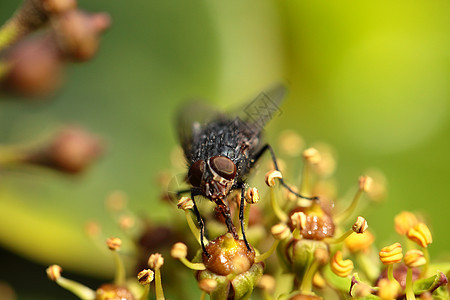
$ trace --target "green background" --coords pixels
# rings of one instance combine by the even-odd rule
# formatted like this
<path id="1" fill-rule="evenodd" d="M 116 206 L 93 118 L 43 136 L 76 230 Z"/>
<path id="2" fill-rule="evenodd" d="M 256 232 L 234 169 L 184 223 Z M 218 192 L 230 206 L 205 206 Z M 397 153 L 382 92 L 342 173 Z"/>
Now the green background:
<path id="1" fill-rule="evenodd" d="M 47 299 L 60 288 L 45 280 L 44 267 L 55 262 L 72 272 L 109 278 L 113 266 L 111 258 L 98 251 L 81 231 L 86 220 L 97 220 L 108 235 L 121 235 L 104 208 L 104 199 L 113 190 L 121 189 L 127 193 L 131 210 L 166 223 L 175 212 L 158 203 L 160 191 L 155 179 L 159 172 L 170 167 L 170 153 L 175 146 L 174 114 L 178 105 L 189 98 L 202 97 L 222 109 L 245 102 L 273 83 L 281 80 L 289 83 L 290 93 L 281 108 L 284 114 L 271 122 L 267 129 L 268 140 L 275 143 L 278 131 L 292 129 L 300 133 L 308 145 L 318 142 L 332 144 L 338 154 L 337 178 L 341 195 L 355 187 L 358 176 L 371 167 L 382 170 L 388 181 L 388 197 L 385 202 L 372 206 L 364 215 L 377 236 L 379 245 L 383 246 L 398 239 L 393 229 L 393 216 L 403 209 L 423 213 L 433 233 L 433 243 L 429 248 L 433 259 L 448 259 L 449 197 L 450 150 L 449 103 L 450 22 L 448 16 L 450 5 L 448 1 L 271 1 L 267 0 L 227 1 L 132 1 L 79 1 L 80 7 L 89 11 L 105 11 L 111 14 L 113 25 L 103 37 L 99 53 L 91 62 L 68 65 L 65 86 L 50 99 L 28 100 L 6 97 L 0 104 L 0 144 L 21 143 L 46 137 L 64 124 L 77 124 L 102 137 L 107 146 L 105 155 L 83 175 L 70 177 L 35 169 L 0 171 L 0 243 L 5 250 L 38 263 L 33 280 L 44 279 L 37 287 L 21 282 L 11 283 L 23 299 Z M 22 263 L 18 269 L 1 258 L 0 281 L 22 276 L 28 265 Z M 18 5 L 15 1 L 1 1 L 0 20 L 7 20 Z"/>

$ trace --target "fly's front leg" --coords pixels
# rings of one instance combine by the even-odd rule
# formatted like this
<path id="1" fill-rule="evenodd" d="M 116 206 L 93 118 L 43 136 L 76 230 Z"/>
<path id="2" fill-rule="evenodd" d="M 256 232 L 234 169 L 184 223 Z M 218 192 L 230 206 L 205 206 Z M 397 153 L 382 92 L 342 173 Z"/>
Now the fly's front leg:
<path id="1" fill-rule="evenodd" d="M 239 217 L 242 235 L 248 251 L 251 252 L 252 250 L 248 242 L 245 234 L 244 223 L 244 203 L 245 189 L 246 187 L 244 183 L 240 183 L 239 185 L 241 190 L 241 196 L 239 212 Z"/>
<path id="2" fill-rule="evenodd" d="M 263 147 L 256 155 L 254 159 L 255 163 L 268 149 L 270 153 L 276 170 L 280 172 L 277 162 L 275 154 L 272 148 L 269 144 L 267 144 L 263 146 Z M 304 196 L 294 191 L 285 183 L 283 178 L 280 178 L 279 180 L 283 187 L 284 187 L 290 192 L 300 198 L 301 198 L 309 200 L 319 200 L 319 197 L 315 196 L 316 197 L 310 197 Z"/>
<path id="3" fill-rule="evenodd" d="M 210 257 L 210 254 L 208 253 L 204 244 L 204 236 L 205 226 L 202 218 L 197 207 L 196 203 L 194 199 L 195 196 L 199 195 L 199 194 L 195 192 L 195 189 L 191 189 L 191 198 L 193 202 L 193 207 L 194 213 L 197 219 L 198 225 L 199 223 L 200 235 L 200 240 L 203 253 L 208 257 Z"/>

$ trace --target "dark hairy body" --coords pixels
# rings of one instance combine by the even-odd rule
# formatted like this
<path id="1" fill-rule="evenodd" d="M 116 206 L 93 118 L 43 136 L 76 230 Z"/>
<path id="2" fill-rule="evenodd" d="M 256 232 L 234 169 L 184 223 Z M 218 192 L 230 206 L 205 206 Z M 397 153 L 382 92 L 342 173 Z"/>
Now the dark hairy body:
<path id="1" fill-rule="evenodd" d="M 247 241 L 244 230 L 244 196 L 247 185 L 246 180 L 252 168 L 267 149 L 271 154 L 275 169 L 279 171 L 274 152 L 270 145 L 262 142 L 262 129 L 272 116 L 273 108 L 278 109 L 286 91 L 283 85 L 279 85 L 254 99 L 250 106 L 243 110 L 239 116 L 231 116 L 218 112 L 203 105 L 188 105 L 181 110 L 177 120 L 178 124 L 179 138 L 186 157 L 189 169 L 187 178 L 192 187 L 187 190 L 179 191 L 178 194 L 190 192 L 193 203 L 193 210 L 199 224 L 201 245 L 204 253 L 208 256 L 203 240 L 205 227 L 195 201 L 195 196 L 203 196 L 216 204 L 216 211 L 223 216 L 228 230 L 235 239 L 239 238 L 231 218 L 228 197 L 233 190 L 240 190 L 239 217 L 242 236 L 249 251 L 253 251 Z M 280 179 L 280 183 L 292 193 L 300 197 L 311 200 L 316 200 L 316 197 L 305 197 L 295 192 Z"/>

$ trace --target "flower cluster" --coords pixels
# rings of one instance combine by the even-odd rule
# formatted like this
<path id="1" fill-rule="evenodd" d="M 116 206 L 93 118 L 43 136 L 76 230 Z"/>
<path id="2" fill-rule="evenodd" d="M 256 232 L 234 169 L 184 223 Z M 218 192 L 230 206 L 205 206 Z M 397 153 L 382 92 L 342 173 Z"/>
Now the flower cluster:
<path id="1" fill-rule="evenodd" d="M 61 85 L 66 62 L 78 62 L 88 60 L 94 56 L 99 46 L 99 35 L 110 26 L 110 17 L 104 13 L 90 14 L 77 9 L 77 0 L 26 0 L 8 22 L 0 28 L 0 49 L 2 53 L 0 57 L 0 91 L 27 96 L 43 96 L 53 92 Z M 32 34 L 41 29 L 38 35 Z"/>
<path id="2" fill-rule="evenodd" d="M 350 297 L 354 299 L 414 299 L 417 295 L 424 299 L 445 299 L 450 295 L 444 287 L 447 283 L 448 266 L 432 264 L 427 249 L 432 241 L 432 235 L 425 222 L 411 212 L 401 212 L 395 218 L 395 229 L 404 239 L 403 243 L 397 242 L 377 250 L 374 237 L 365 218 L 356 214 L 362 203 L 361 198 L 368 198 L 372 201 L 377 201 L 386 194 L 384 179 L 378 174 L 360 176 L 356 191 L 345 209 L 337 199 L 332 174 L 336 164 L 329 147 L 310 148 L 300 152 L 289 146 L 300 137 L 290 131 L 282 136 L 281 150 L 295 158 L 301 154 L 304 162 L 299 186 L 289 186 L 293 190 L 307 197 L 318 196 L 317 200 L 308 200 L 297 197 L 279 183 L 285 174 L 290 174 L 285 162 L 280 161 L 281 170 L 272 170 L 266 173 L 264 179 L 256 173 L 254 179 L 256 183 L 265 181 L 267 188 L 247 188 L 244 204 L 244 225 L 250 247 L 249 249 L 241 236 L 236 237 L 227 232 L 225 221 L 206 200 L 198 205 L 206 217 L 209 238 L 203 236 L 206 253 L 200 246 L 202 237 L 193 211 L 194 201 L 188 197 L 181 197 L 176 206 L 184 211 L 185 223 L 173 222 L 174 230 L 191 231 L 194 243 L 187 238 L 172 245 L 170 256 L 177 260 L 194 273 L 203 300 L 208 294 L 211 299 L 249 299 L 253 294 L 269 299 L 344 299 Z M 155 293 L 157 299 L 164 299 L 162 288 L 160 268 L 163 261 L 161 255 L 153 255 L 148 262 L 155 275 Z M 234 223 L 239 226 L 238 214 L 241 193 L 229 195 L 228 200 L 234 219 Z M 109 206 L 119 212 L 124 211 L 122 198 L 116 196 L 109 199 Z M 169 278 L 181 271 L 179 264 L 165 269 Z M 143 271 L 138 277 L 140 281 L 147 281 L 152 275 Z M 120 224 L 129 224 L 121 213 Z M 122 299 L 145 299 L 134 294 L 132 298 Z M 141 294 L 147 296 L 148 288 Z M 190 247 L 196 250 L 189 254 Z M 169 181 L 165 176 L 164 185 Z"/>

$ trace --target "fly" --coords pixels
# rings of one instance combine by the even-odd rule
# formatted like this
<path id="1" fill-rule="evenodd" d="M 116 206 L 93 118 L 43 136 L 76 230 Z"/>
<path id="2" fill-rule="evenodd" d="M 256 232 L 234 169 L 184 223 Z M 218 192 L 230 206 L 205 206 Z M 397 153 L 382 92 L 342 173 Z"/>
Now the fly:
<path id="1" fill-rule="evenodd" d="M 253 166 L 266 151 L 270 152 L 275 169 L 279 170 L 275 155 L 271 146 L 262 140 L 262 129 L 279 107 L 286 93 L 286 88 L 282 85 L 278 85 L 273 88 L 260 94 L 244 109 L 237 114 L 231 116 L 209 108 L 204 104 L 189 104 L 181 108 L 178 115 L 177 122 L 179 139 L 185 155 L 189 169 L 188 170 L 187 179 L 191 186 L 188 190 L 179 191 L 178 194 L 190 192 L 194 204 L 193 210 L 198 222 L 200 230 L 200 239 L 203 252 L 209 257 L 203 241 L 205 226 L 195 202 L 195 196 L 203 196 L 216 204 L 216 210 L 224 217 L 227 228 L 234 238 L 238 239 L 236 229 L 231 219 L 230 209 L 227 200 L 228 195 L 235 190 L 240 190 L 241 195 L 240 199 L 239 218 L 242 235 L 248 251 L 252 251 L 244 231 L 244 219 L 243 214 L 245 189 L 247 188 L 246 179 Z M 305 197 L 295 192 L 280 178 L 280 183 L 292 193 L 301 198 L 317 201 L 318 197 Z"/>

